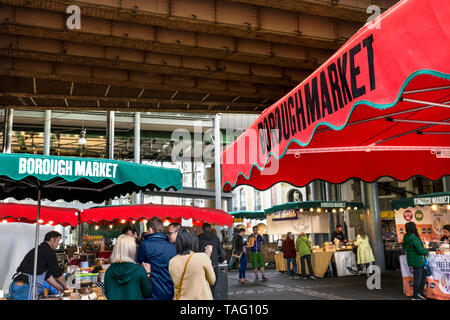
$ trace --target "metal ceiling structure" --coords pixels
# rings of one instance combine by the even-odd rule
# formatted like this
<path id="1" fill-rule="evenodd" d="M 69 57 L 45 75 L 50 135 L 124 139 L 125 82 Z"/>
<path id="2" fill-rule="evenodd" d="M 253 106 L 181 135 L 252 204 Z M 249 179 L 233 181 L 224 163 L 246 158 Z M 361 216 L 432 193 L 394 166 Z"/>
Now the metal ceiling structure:
<path id="1" fill-rule="evenodd" d="M 0 0 L 0 106 L 6 108 L 36 110 L 158 112 L 207 113 L 259 113 L 276 101 L 304 79 L 327 59 L 368 20 L 367 7 L 373 4 L 378 5 L 383 11 L 398 2 L 394 0 L 307 0 L 301 1 L 285 0 L 102 0 L 68 1 L 56 0 Z M 81 10 L 81 29 L 69 30 L 66 23 L 71 14 L 65 12 L 70 5 L 77 5 Z"/>

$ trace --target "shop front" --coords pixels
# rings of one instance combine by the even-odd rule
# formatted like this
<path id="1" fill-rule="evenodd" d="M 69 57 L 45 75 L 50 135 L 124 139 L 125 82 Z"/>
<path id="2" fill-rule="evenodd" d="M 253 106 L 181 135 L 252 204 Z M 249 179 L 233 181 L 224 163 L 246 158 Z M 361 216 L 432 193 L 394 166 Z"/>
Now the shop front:
<path id="1" fill-rule="evenodd" d="M 444 226 L 450 225 L 450 192 L 444 192 L 440 193 L 428 194 L 392 201 L 392 206 L 395 212 L 398 239 L 401 243 L 405 234 L 405 224 L 409 222 L 415 222 L 421 239 L 425 247 L 429 252 L 428 261 L 432 274 L 427 279 L 426 286 L 424 292 L 427 298 L 442 300 L 450 300 L 450 242 L 444 238 L 445 233 Z M 413 280 L 412 269 L 408 266 L 405 255 L 399 256 L 403 281 L 404 293 L 408 296 L 413 296 Z"/>
<path id="2" fill-rule="evenodd" d="M 328 240 L 328 236 L 333 230 L 329 229 L 328 213 L 332 214 L 336 218 L 340 217 L 347 227 L 350 240 L 355 240 L 355 219 L 359 222 L 360 210 L 364 209 L 362 203 L 354 202 L 305 201 L 307 202 L 295 202 L 274 206 L 266 210 L 269 234 L 285 235 L 289 232 L 293 232 L 295 240 L 302 233 L 306 234 L 310 239 L 312 244 L 311 253 L 311 261 L 315 276 L 323 278 L 328 270 L 332 261 L 335 263 L 338 276 L 352 275 L 357 274 L 356 259 L 354 252 L 353 241 L 349 241 L 345 245 L 342 243 L 332 243 L 328 241 L 319 242 L 315 242 L 314 239 L 321 239 L 313 236 L 319 234 L 324 234 Z M 277 271 L 283 272 L 286 271 L 286 260 L 284 259 L 282 251 L 277 251 L 275 255 Z M 297 252 L 297 273 L 302 274 L 300 259 Z M 310 270 L 305 270 L 308 275 Z"/>

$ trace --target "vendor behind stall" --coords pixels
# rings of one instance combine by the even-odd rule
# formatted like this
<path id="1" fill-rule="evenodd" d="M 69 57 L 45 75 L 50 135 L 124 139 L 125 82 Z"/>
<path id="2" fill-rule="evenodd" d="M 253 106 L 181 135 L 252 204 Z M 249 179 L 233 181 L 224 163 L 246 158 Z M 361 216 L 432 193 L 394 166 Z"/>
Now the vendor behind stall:
<path id="1" fill-rule="evenodd" d="M 61 233 L 54 231 L 46 233 L 44 240 L 38 247 L 36 281 L 36 300 L 44 281 L 46 281 L 60 291 L 67 289 L 69 289 L 64 277 L 63 270 L 59 267 L 56 255 L 56 251 L 59 245 L 61 238 Z M 32 300 L 33 275 L 34 255 L 34 248 L 25 255 L 25 256 L 17 270 L 16 274 L 14 275 L 10 290 L 11 300 Z"/>
<path id="2" fill-rule="evenodd" d="M 338 224 L 336 227 L 336 230 L 332 233 L 331 238 L 331 242 L 335 243 L 334 242 L 336 238 L 337 239 L 342 243 L 346 243 L 347 241 L 343 232 L 343 230 L 342 226 Z"/>

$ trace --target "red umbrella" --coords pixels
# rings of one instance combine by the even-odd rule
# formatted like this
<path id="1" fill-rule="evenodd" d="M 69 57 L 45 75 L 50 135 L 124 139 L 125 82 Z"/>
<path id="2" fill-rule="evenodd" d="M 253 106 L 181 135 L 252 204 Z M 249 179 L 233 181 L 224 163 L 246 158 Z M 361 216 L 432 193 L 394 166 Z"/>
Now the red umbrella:
<path id="1" fill-rule="evenodd" d="M 403 0 L 383 14 L 378 22 L 380 27 L 368 23 L 324 64 L 284 97 L 263 112 L 253 125 L 222 153 L 223 189 L 229 191 L 238 185 L 247 184 L 263 191 L 279 181 L 287 182 L 297 186 L 303 186 L 314 180 L 323 180 L 333 183 L 341 183 L 351 178 L 359 178 L 370 183 L 385 175 L 403 181 L 418 174 L 434 180 L 450 173 L 450 7 L 447 0 Z"/>
<path id="2" fill-rule="evenodd" d="M 192 218 L 194 223 L 201 222 L 215 223 L 219 225 L 227 225 L 231 227 L 233 222 L 233 217 L 229 214 L 222 210 L 207 208 L 203 208 L 187 206 L 169 205 L 145 204 L 143 205 L 133 205 L 111 206 L 97 207 L 83 210 L 80 215 L 80 222 L 94 223 L 105 222 L 111 222 L 125 220 L 132 221 L 130 220 L 139 221 L 154 217 L 158 217 L 164 219 L 180 221 L 180 217 L 186 220 Z"/>
<path id="3" fill-rule="evenodd" d="M 36 216 L 37 206 L 28 204 L 4 203 L 0 203 L 0 222 L 4 223 L 7 222 L 13 222 L 36 223 Z M 78 209 L 72 208 L 65 208 L 45 206 L 41 206 L 40 216 L 41 224 L 46 224 L 68 226 L 72 226 L 76 227 L 78 223 Z"/>

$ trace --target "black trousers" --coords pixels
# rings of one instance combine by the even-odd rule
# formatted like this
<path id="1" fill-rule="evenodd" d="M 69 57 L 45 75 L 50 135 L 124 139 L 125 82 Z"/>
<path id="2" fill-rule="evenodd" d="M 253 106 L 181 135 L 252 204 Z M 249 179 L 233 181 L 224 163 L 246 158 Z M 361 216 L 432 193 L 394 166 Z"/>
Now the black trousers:
<path id="1" fill-rule="evenodd" d="M 413 267 L 413 280 L 414 282 L 413 295 L 415 298 L 419 294 L 423 296 L 424 295 L 423 290 L 425 286 L 426 280 L 426 276 L 425 271 L 423 267 Z"/>
<path id="2" fill-rule="evenodd" d="M 218 282 L 219 272 L 219 267 L 213 266 L 214 271 L 216 279 L 215 283 L 213 284 L 215 285 L 210 286 L 213 297 L 213 299 L 217 298 L 215 296 L 215 289 Z"/>

